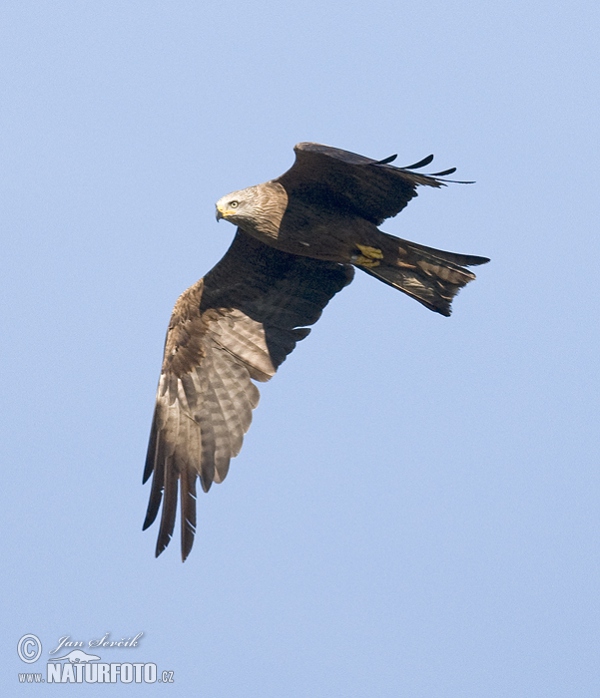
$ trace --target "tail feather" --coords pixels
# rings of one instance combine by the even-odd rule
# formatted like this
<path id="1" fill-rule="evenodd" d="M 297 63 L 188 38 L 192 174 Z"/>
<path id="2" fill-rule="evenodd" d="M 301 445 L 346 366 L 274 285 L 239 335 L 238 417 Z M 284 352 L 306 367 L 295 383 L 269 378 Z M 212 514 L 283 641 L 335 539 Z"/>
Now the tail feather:
<path id="1" fill-rule="evenodd" d="M 476 278 L 475 274 L 465 268 L 486 263 L 490 259 L 483 257 L 452 253 L 420 245 L 385 234 L 388 241 L 385 247 L 384 256 L 379 266 L 359 268 L 389 285 L 402 291 L 430 309 L 445 316 L 450 316 L 452 300 L 461 288 Z"/>
<path id="2" fill-rule="evenodd" d="M 444 251 L 400 239 L 386 233 L 386 237 L 391 239 L 402 246 L 407 246 L 411 250 L 422 253 L 425 256 L 434 257 L 439 260 L 460 266 L 475 266 L 484 264 L 490 261 L 490 258 L 473 255 L 468 255 Z"/>

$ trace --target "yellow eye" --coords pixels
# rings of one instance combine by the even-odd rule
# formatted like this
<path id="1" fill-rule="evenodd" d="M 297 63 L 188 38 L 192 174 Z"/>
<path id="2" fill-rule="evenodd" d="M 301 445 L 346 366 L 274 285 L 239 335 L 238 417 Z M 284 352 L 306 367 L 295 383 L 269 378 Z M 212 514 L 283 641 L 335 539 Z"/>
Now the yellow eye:
<path id="1" fill-rule="evenodd" d="M 239 203 L 238 201 L 234 200 L 229 203 L 229 207 L 234 209 L 238 207 Z"/>

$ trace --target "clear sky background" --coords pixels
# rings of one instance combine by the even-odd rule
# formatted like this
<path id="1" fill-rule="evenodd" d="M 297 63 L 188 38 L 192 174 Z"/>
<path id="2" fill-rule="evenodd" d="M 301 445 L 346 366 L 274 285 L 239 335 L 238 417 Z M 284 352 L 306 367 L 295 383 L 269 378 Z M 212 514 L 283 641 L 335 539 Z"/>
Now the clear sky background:
<path id="1" fill-rule="evenodd" d="M 598 2 L 332 1 L 79 2 L 4 0 L 0 9 L 0 224 L 2 232 L 1 553 L 3 695 L 160 695 L 217 698 L 598 696 L 600 689 L 600 522 L 598 261 L 600 257 L 598 208 L 599 18 Z M 398 152 L 401 165 L 435 152 L 437 170 L 455 165 L 478 184 L 424 192 L 384 230 L 431 246 L 493 258 L 455 301 L 452 319 L 443 318 L 363 273 L 332 302 L 313 331 L 262 390 L 262 398 L 243 448 L 225 483 L 198 497 L 198 534 L 192 556 L 182 565 L 176 540 L 158 560 L 153 557 L 157 528 L 141 532 L 149 490 L 140 481 L 168 318 L 176 296 L 213 266 L 231 242 L 234 227 L 214 219 L 214 203 L 222 194 L 278 176 L 293 163 L 293 144 L 309 139 L 379 158 Z M 114 640 L 144 632 L 139 648 L 102 651 L 103 662 L 143 661 L 176 673 L 171 686 L 20 686 L 17 672 L 44 671 L 48 652 L 63 635 L 86 642 L 109 631 Z M 43 658 L 27 666 L 17 658 L 16 643 L 27 632 L 43 640 Z"/>

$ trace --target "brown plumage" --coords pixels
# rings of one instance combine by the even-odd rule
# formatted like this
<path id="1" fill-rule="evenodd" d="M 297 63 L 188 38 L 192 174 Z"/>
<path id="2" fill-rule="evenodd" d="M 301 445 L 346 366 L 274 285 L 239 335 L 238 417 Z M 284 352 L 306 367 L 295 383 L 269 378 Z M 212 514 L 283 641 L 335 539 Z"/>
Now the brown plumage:
<path id="1" fill-rule="evenodd" d="M 443 252 L 388 235 L 376 227 L 388 217 L 396 215 L 416 194 L 417 185 L 442 187 L 454 169 L 428 176 L 412 171 L 431 163 L 432 156 L 404 169 L 389 165 L 395 156 L 378 161 L 319 144 L 303 143 L 295 147 L 296 161 L 290 170 L 275 180 L 227 195 L 217 202 L 217 218 L 225 218 L 239 227 L 233 243 L 221 261 L 177 300 L 169 325 L 143 481 L 154 475 L 144 529 L 153 523 L 163 502 L 156 552 L 158 556 L 169 543 L 174 528 L 178 495 L 181 503 L 182 559 L 191 551 L 196 525 L 196 478 L 205 491 L 225 478 L 231 458 L 238 454 L 259 396 L 253 381 L 268 381 L 298 342 L 306 336 L 331 298 L 353 279 L 354 266 L 399 289 L 438 313 L 449 316 L 451 301 L 460 288 L 476 277 L 463 267 L 485 263 L 487 258 Z"/>

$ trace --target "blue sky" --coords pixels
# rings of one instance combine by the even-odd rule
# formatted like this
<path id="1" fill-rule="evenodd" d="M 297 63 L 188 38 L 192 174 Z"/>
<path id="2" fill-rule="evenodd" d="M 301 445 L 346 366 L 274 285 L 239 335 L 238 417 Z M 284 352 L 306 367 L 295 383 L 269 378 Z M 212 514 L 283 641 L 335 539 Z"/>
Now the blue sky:
<path id="1" fill-rule="evenodd" d="M 80 686 L 76 695 L 270 696 L 597 696 L 600 689 L 598 350 L 597 273 L 598 245 L 598 5 L 591 2 L 301 2 L 6 2 L 0 8 L 0 223 L 3 233 L 1 336 L 3 377 L 0 455 L 5 477 L 1 495 L 3 679 L 11 695 L 59 693 L 69 688 L 18 685 L 18 672 L 44 671 L 48 653 L 63 636 L 86 642 L 110 632 L 114 640 L 144 632 L 139 648 L 104 650 L 103 662 L 152 662 L 175 673 L 172 685 Z M 383 230 L 432 246 L 493 258 L 456 300 L 452 319 L 442 318 L 364 274 L 333 301 L 311 333 L 266 386 L 245 444 L 225 483 L 198 497 L 198 537 L 189 561 L 181 565 L 177 543 L 154 559 L 156 530 L 140 531 L 149 492 L 141 477 L 167 321 L 176 296 L 213 266 L 231 242 L 233 227 L 214 221 L 214 202 L 225 193 L 278 176 L 292 164 L 295 142 L 318 141 L 378 158 L 397 152 L 402 165 L 434 152 L 438 169 L 454 166 L 478 184 L 424 192 Z M 41 638 L 44 657 L 30 666 L 18 660 L 16 644 L 28 632 Z"/>

